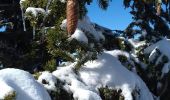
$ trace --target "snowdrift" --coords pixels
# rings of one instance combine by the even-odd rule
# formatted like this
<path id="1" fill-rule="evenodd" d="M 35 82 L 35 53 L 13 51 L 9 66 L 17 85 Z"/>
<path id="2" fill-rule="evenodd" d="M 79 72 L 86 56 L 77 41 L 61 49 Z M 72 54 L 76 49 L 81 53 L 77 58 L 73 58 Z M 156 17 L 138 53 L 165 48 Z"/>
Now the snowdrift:
<path id="1" fill-rule="evenodd" d="M 43 86 L 36 81 L 33 76 L 29 73 L 18 69 L 9 68 L 7 69 L 0 70 L 0 100 L 4 100 L 5 96 L 11 95 L 11 94 L 15 93 L 16 95 L 16 100 L 51 100 L 50 96 L 49 95 Z"/>
<path id="2" fill-rule="evenodd" d="M 110 88 L 118 90 L 120 89 L 122 90 L 122 94 L 125 98 L 125 100 L 133 100 L 132 93 L 132 92 L 137 91 L 138 93 L 134 97 L 138 100 L 153 100 L 153 96 L 152 95 L 145 84 L 136 73 L 131 72 L 122 65 L 117 58 L 117 54 L 114 54 L 118 51 L 116 50 L 114 51 L 105 51 L 102 55 L 98 56 L 97 60 L 87 62 L 80 70 L 78 74 L 75 74 L 73 70 L 75 63 L 65 67 L 58 68 L 58 70 L 54 71 L 52 74 L 61 80 L 66 83 L 64 86 L 67 91 L 72 92 L 75 99 L 82 100 L 101 100 L 101 99 L 98 93 L 98 88 L 102 87 L 103 86 L 107 86 Z"/>

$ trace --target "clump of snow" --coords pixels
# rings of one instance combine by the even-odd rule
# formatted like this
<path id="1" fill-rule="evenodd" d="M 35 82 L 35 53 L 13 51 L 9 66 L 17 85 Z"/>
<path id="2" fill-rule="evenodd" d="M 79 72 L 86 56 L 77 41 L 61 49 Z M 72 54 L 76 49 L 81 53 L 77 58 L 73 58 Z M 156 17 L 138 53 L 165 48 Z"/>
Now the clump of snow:
<path id="1" fill-rule="evenodd" d="M 73 38 L 81 42 L 83 42 L 87 44 L 88 44 L 88 38 L 86 36 L 81 30 L 77 29 L 76 30 L 72 36 L 71 35 L 71 40 Z"/>
<path id="2" fill-rule="evenodd" d="M 128 53 L 124 51 L 119 50 L 115 50 L 112 52 L 109 53 L 111 54 L 115 57 L 118 58 L 119 55 L 122 55 L 128 58 L 130 58 L 130 57 L 129 53 Z"/>
<path id="3" fill-rule="evenodd" d="M 65 3 L 66 3 L 66 0 L 60 0 L 60 2 Z"/>
<path id="4" fill-rule="evenodd" d="M 59 67 L 58 70 L 54 71 L 53 74 L 55 76 L 62 81 L 66 83 L 64 86 L 65 90 L 67 90 L 69 92 L 73 93 L 73 95 L 74 99 L 79 100 L 101 100 L 100 96 L 96 93 L 92 91 L 91 90 L 90 88 L 83 83 L 80 79 L 78 75 L 77 76 L 73 70 L 73 66 L 74 68 L 75 63 L 72 64 L 66 67 Z"/>
<path id="5" fill-rule="evenodd" d="M 22 6 L 22 4 L 27 0 L 20 0 L 20 6 Z"/>
<path id="6" fill-rule="evenodd" d="M 46 71 L 44 72 L 42 72 L 42 73 L 39 77 L 37 81 L 43 85 L 48 91 L 57 91 L 57 89 L 55 85 L 57 84 L 57 80 L 55 76 L 53 76 L 50 72 Z M 42 82 L 45 81 L 45 83 Z"/>
<path id="7" fill-rule="evenodd" d="M 5 69 L 1 70 L 0 71 L 0 99 L 5 97 L 3 96 L 13 91 L 17 92 L 16 93 L 16 100 L 51 100 L 50 96 L 49 95 L 43 86 L 37 82 L 31 74 L 22 70 L 10 68 Z"/>
<path id="8" fill-rule="evenodd" d="M 62 22 L 62 25 L 61 23 L 60 27 L 62 30 L 66 30 L 67 22 L 67 20 L 65 18 Z"/>
<path id="9" fill-rule="evenodd" d="M 73 96 L 75 100 L 102 100 L 98 94 L 89 90 L 81 89 L 78 88 L 74 93 Z"/>
<path id="10" fill-rule="evenodd" d="M 92 22 L 90 20 L 88 16 L 84 16 L 84 18 L 82 18 L 82 19 L 78 21 L 78 28 L 85 31 L 90 32 L 95 38 L 95 39 L 99 41 L 100 40 L 104 40 L 104 36 L 103 36 L 102 32 L 97 31 L 94 26 Z"/>
<path id="11" fill-rule="evenodd" d="M 139 49 L 145 45 L 146 45 L 146 41 L 139 41 L 132 39 L 128 39 L 127 41 L 130 45 L 132 47 L 132 51 L 135 55 L 138 51 L 137 49 Z"/>
<path id="12" fill-rule="evenodd" d="M 117 57 L 116 53 L 119 51 L 103 51 L 105 52 L 97 57 L 99 58 L 93 61 L 90 61 L 84 64 L 84 66 L 82 66 L 78 74 L 75 74 L 73 70 L 75 63 L 72 64 L 68 66 L 60 68 L 52 73 L 52 74 L 67 84 L 63 87 L 66 87 L 66 90 L 70 91 L 74 94 L 72 95 L 78 95 L 83 98 L 82 94 L 84 95 L 82 91 L 89 91 L 86 95 L 90 95 L 91 94 L 90 92 L 96 93 L 95 94 L 97 98 L 93 99 L 90 99 L 90 100 L 99 100 L 102 98 L 97 99 L 99 96 L 98 92 L 98 88 L 105 86 L 107 86 L 110 88 L 118 90 L 120 89 L 122 90 L 122 94 L 125 98 L 125 100 L 133 100 L 132 94 L 131 93 L 136 90 L 138 90 L 139 94 L 138 96 L 139 100 L 153 100 L 153 96 L 152 95 L 145 84 L 138 76 L 138 75 L 132 72 L 125 68 L 117 58 Z M 78 99 L 79 100 L 89 100 L 89 99 Z"/>
<path id="13" fill-rule="evenodd" d="M 154 44 L 146 48 L 144 51 L 145 54 L 148 54 L 151 53 L 156 47 L 159 51 L 160 49 L 160 52 L 168 57 L 169 60 L 170 58 L 170 39 L 163 39 Z"/>
<path id="14" fill-rule="evenodd" d="M 132 47 L 136 49 L 142 46 L 146 45 L 146 41 L 139 41 L 141 42 L 136 41 L 133 39 L 128 39 L 129 44 L 130 43 Z"/>
<path id="15" fill-rule="evenodd" d="M 29 7 L 27 8 L 25 13 L 30 13 L 35 17 L 39 16 L 38 15 L 38 14 L 42 14 L 45 15 L 45 10 L 42 8 Z"/>
<path id="16" fill-rule="evenodd" d="M 84 16 L 83 18 L 78 21 L 78 25 L 76 30 L 79 30 L 83 31 L 83 33 L 84 35 L 82 36 L 86 36 L 87 35 L 86 32 L 92 34 L 90 35 L 94 36 L 94 38 L 96 41 L 105 40 L 105 38 L 102 32 L 95 29 L 94 25 L 93 24 L 89 19 L 87 16 Z M 76 32 L 72 35 L 74 35 L 73 37 L 78 40 L 82 40 L 82 37 L 79 36 L 82 35 L 82 32 L 76 33 L 77 31 L 74 31 Z M 67 19 L 63 20 L 61 26 L 60 24 L 61 29 L 66 30 L 66 26 L 67 20 L 65 20 Z M 86 37 L 84 37 L 85 39 L 86 41 Z M 77 34 L 79 34 L 81 35 L 79 35 Z M 75 34 L 76 34 L 78 35 L 76 35 Z"/>

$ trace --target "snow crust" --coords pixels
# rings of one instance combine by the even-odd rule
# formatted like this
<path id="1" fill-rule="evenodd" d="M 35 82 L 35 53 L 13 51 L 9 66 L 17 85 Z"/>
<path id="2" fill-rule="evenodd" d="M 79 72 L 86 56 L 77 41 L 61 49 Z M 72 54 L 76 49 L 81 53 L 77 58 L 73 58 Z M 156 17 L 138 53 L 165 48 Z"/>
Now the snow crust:
<path id="1" fill-rule="evenodd" d="M 42 8 L 29 7 L 28 7 L 25 12 L 26 13 L 30 13 L 35 17 L 39 16 L 37 15 L 40 14 L 44 14 L 45 16 L 45 10 Z"/>
<path id="2" fill-rule="evenodd" d="M 43 86 L 37 82 L 31 74 L 22 70 L 10 68 L 8 68 L 6 69 L 0 70 L 0 98 L 1 100 L 5 98 L 4 97 L 5 95 L 9 95 L 12 92 L 16 92 L 16 100 L 51 100 L 51 99 L 49 95 Z"/>
<path id="3" fill-rule="evenodd" d="M 125 98 L 125 100 L 133 100 L 132 94 L 130 94 L 134 91 L 138 91 L 140 93 L 135 97 L 140 99 L 137 100 L 153 100 L 153 96 L 152 95 L 143 81 L 138 76 L 138 75 L 126 69 L 120 62 L 117 58 L 117 56 L 116 52 L 119 52 L 117 51 L 103 51 L 105 52 L 101 55 L 99 55 L 97 60 L 87 62 L 84 66 L 80 69 L 79 74 L 75 74 L 73 70 L 75 63 L 72 64 L 68 66 L 59 68 L 59 69 L 53 72 L 53 75 L 60 79 L 61 80 L 66 83 L 64 87 L 67 89 L 65 90 L 72 92 L 74 96 L 74 98 L 78 98 L 78 100 L 101 100 L 98 93 L 98 88 L 105 86 L 107 86 L 110 88 L 118 90 L 120 89 L 122 90 L 122 94 Z M 95 97 L 95 99 L 93 98 L 89 98 L 92 96 L 86 96 L 88 98 L 84 99 L 80 98 L 85 96 L 82 96 L 84 95 L 94 95 L 91 97 Z M 85 91 L 87 92 L 82 92 Z"/>

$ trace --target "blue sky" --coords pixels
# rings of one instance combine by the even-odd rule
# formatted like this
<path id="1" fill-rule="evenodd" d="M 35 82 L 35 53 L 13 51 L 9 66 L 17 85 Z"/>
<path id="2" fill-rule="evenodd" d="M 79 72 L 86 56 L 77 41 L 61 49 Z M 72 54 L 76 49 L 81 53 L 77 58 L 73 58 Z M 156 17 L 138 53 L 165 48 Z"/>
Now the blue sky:
<path id="1" fill-rule="evenodd" d="M 131 16 L 129 13 L 130 10 L 128 9 L 124 9 L 123 2 L 123 0 L 112 0 L 112 2 L 110 2 L 110 4 L 107 10 L 106 11 L 99 8 L 97 0 L 93 0 L 95 1 L 90 5 L 87 6 L 88 10 L 88 16 L 90 17 L 91 21 L 99 24 L 106 27 L 115 30 L 113 29 L 118 29 L 122 30 L 126 28 L 128 24 L 132 21 Z"/>

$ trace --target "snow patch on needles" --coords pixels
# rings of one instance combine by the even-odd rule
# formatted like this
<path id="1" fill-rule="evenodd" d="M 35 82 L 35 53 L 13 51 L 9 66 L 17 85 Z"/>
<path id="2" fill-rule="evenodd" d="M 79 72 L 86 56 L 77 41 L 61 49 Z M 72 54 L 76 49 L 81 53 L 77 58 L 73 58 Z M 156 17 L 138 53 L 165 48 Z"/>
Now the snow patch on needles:
<path id="1" fill-rule="evenodd" d="M 149 54 L 150 53 L 156 48 L 159 50 L 160 50 L 161 53 L 167 56 L 170 61 L 170 39 L 163 39 L 154 44 L 146 48 L 144 51 L 145 54 Z"/>
<path id="2" fill-rule="evenodd" d="M 23 3 L 27 0 L 20 0 L 20 6 L 23 6 Z"/>
<path id="3" fill-rule="evenodd" d="M 57 81 L 56 77 L 51 74 L 51 73 L 47 71 L 43 71 L 45 72 L 41 72 L 43 73 L 39 76 L 38 81 L 40 83 L 49 91 L 57 91 L 57 89 L 55 85 L 57 82 Z M 44 84 L 44 82 L 45 82 L 45 83 Z"/>
<path id="4" fill-rule="evenodd" d="M 86 36 L 81 30 L 77 29 L 76 29 L 75 33 L 71 36 L 71 40 L 73 38 L 81 42 L 83 42 L 87 44 L 88 44 L 88 38 Z"/>
<path id="5" fill-rule="evenodd" d="M 98 88 L 105 86 L 107 86 L 110 88 L 118 90 L 120 89 L 122 90 L 122 94 L 125 98 L 125 100 L 133 100 L 132 93 L 132 92 L 136 91 L 140 92 L 135 96 L 140 99 L 138 100 L 153 100 L 153 96 L 152 95 L 145 84 L 140 78 L 138 75 L 130 71 L 124 67 L 118 59 L 116 53 L 119 51 L 103 51 L 105 52 L 97 57 L 99 58 L 93 61 L 89 61 L 82 66 L 78 74 L 75 74 L 73 70 L 75 63 L 72 64 L 68 66 L 59 68 L 59 69 L 53 72 L 53 75 L 60 79 L 61 80 L 66 83 L 64 87 L 66 87 L 66 90 L 72 92 L 74 97 L 74 98 L 78 98 L 78 100 L 101 100 L 98 93 Z M 82 95 L 88 95 L 88 96 L 86 96 L 87 98 L 82 99 L 81 97 L 85 97 Z M 89 95 L 91 95 L 96 98 L 90 99 L 88 99 L 92 96 L 89 96 Z M 129 56 L 125 53 L 123 55 Z M 119 54 L 121 53 L 120 51 Z"/>
<path id="6" fill-rule="evenodd" d="M 16 94 L 16 100 L 51 100 L 50 96 L 49 95 L 43 86 L 37 82 L 31 74 L 22 70 L 10 68 L 8 68 L 6 69 L 0 70 L 0 99 L 4 99 L 4 95 L 7 95 L 11 93 L 11 92 L 15 92 Z"/>
<path id="7" fill-rule="evenodd" d="M 78 40 L 79 41 L 83 39 L 84 40 L 86 40 L 85 42 L 87 43 L 87 41 L 86 38 L 88 38 L 84 36 L 88 35 L 85 33 L 90 33 L 93 37 L 94 35 L 94 39 L 97 41 L 103 40 L 104 42 L 105 38 L 101 31 L 96 30 L 93 24 L 87 16 L 85 16 L 85 17 L 81 19 L 78 21 L 78 25 L 76 30 L 72 37 Z M 63 20 L 61 26 L 60 24 L 61 29 L 66 30 L 66 26 L 67 20 L 65 20 L 67 19 Z M 83 37 L 85 38 L 80 37 L 80 35 L 81 35 L 84 34 Z M 80 31 L 81 29 L 81 33 Z"/>
<path id="8" fill-rule="evenodd" d="M 42 8 L 29 7 L 27 8 L 25 13 L 30 13 L 35 17 L 39 16 L 38 15 L 38 14 L 42 14 L 45 15 L 45 10 Z"/>
<path id="9" fill-rule="evenodd" d="M 145 55 L 146 54 L 150 54 L 149 57 L 150 61 L 151 61 L 155 58 L 156 58 L 158 54 L 157 54 L 156 50 L 157 52 L 159 49 L 160 54 L 161 54 L 157 60 L 156 62 L 156 66 L 159 62 L 163 62 L 161 61 L 164 55 L 165 56 L 168 58 L 168 62 L 164 64 L 163 68 L 162 69 L 162 73 L 161 77 L 162 77 L 170 71 L 170 39 L 163 39 L 154 44 L 150 46 L 145 49 L 144 50 Z"/>
<path id="10" fill-rule="evenodd" d="M 97 41 L 102 40 L 104 40 L 104 36 L 103 36 L 102 32 L 96 30 L 93 24 L 90 20 L 88 16 L 84 16 L 84 18 L 82 18 L 82 19 L 78 21 L 78 28 L 86 32 L 88 32 L 92 34 Z"/>
<path id="11" fill-rule="evenodd" d="M 91 90 L 88 86 L 81 81 L 80 77 L 76 74 L 75 73 L 73 70 L 73 68 L 75 64 L 75 63 L 72 64 L 66 67 L 61 67 L 57 70 L 53 72 L 54 77 L 55 76 L 63 82 L 67 83 L 64 86 L 65 90 L 69 92 L 73 93 L 73 95 L 74 99 L 79 100 L 101 100 L 100 96 L 96 93 L 92 91 Z"/>
<path id="12" fill-rule="evenodd" d="M 146 45 L 146 41 L 142 41 L 140 42 L 136 41 L 133 39 L 128 39 L 128 41 L 134 49 L 136 49 L 142 46 Z"/>

